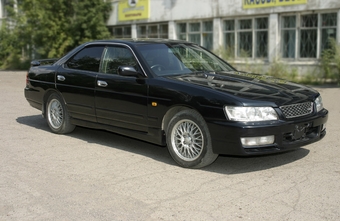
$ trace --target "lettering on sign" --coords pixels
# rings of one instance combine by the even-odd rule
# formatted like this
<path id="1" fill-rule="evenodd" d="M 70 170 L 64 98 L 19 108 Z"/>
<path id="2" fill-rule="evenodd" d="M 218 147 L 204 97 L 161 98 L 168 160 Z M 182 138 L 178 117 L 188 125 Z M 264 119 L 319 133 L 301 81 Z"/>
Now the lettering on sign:
<path id="1" fill-rule="evenodd" d="M 307 0 L 243 0 L 243 8 L 246 9 L 261 8 L 268 7 L 287 6 L 301 4 L 307 4 Z"/>
<path id="2" fill-rule="evenodd" d="M 121 0 L 118 5 L 118 20 L 121 21 L 135 20 L 144 19 L 148 19 L 149 17 L 149 1 L 151 0 Z"/>

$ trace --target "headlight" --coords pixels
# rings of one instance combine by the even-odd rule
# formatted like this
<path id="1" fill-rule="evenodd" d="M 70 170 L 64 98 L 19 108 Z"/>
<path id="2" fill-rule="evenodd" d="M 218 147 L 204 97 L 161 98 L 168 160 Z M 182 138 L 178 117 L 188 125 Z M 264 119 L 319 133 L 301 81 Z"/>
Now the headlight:
<path id="1" fill-rule="evenodd" d="M 317 112 L 321 111 L 323 108 L 323 104 L 321 96 L 318 96 L 315 101 L 316 107 Z"/>
<path id="2" fill-rule="evenodd" d="M 247 121 L 245 122 L 254 121 L 260 121 L 277 120 L 278 116 L 274 109 L 271 107 L 241 107 L 229 106 L 225 106 L 225 111 L 229 119 L 229 120 L 236 121 Z"/>

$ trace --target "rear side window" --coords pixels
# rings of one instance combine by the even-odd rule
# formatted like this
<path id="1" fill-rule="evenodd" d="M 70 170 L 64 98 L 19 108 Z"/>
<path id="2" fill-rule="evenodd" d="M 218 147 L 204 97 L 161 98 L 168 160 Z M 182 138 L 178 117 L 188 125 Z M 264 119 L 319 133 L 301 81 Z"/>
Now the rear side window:
<path id="1" fill-rule="evenodd" d="M 103 50 L 104 50 L 104 46 L 90 46 L 83 49 L 71 58 L 66 64 L 68 68 L 82 70 L 97 72 L 99 71 L 99 67 L 102 54 Z"/>

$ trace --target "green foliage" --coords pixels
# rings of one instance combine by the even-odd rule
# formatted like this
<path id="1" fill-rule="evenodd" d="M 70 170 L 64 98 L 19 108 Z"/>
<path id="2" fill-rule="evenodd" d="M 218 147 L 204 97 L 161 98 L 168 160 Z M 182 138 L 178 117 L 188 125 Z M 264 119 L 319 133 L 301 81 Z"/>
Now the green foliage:
<path id="1" fill-rule="evenodd" d="M 9 15 L 6 27 L 0 33 L 0 48 L 4 50 L 0 54 L 0 60 L 8 60 L 8 64 L 12 61 L 16 61 L 21 60 L 21 63 L 34 58 L 55 58 L 60 57 L 75 47 L 85 42 L 98 39 L 106 39 L 111 37 L 106 24 L 111 8 L 111 2 L 102 0 L 84 0 L 80 1 L 76 0 L 17 0 L 17 9 L 12 1 L 6 9 Z M 4 63 L 0 64 L 3 68 L 13 68 Z M 11 44 L 3 42 L 3 38 L 10 42 Z"/>
<path id="2" fill-rule="evenodd" d="M 225 48 L 220 47 L 218 50 L 214 51 L 214 53 L 219 55 L 225 60 L 231 63 L 234 61 L 235 57 L 235 49 L 231 47 Z"/>
<path id="3" fill-rule="evenodd" d="M 274 77 L 279 78 L 285 79 L 290 81 L 294 81 L 294 82 L 298 81 L 297 76 L 298 78 L 298 73 L 296 68 L 289 69 L 288 65 L 283 63 L 281 63 L 276 60 L 270 65 L 270 66 L 267 74 Z"/>
<path id="4" fill-rule="evenodd" d="M 334 49 L 335 47 L 335 50 L 334 63 L 336 70 L 335 79 L 337 80 L 337 84 L 340 85 L 340 46 L 339 44 L 335 44 Z"/>
<path id="5" fill-rule="evenodd" d="M 322 52 L 321 63 L 321 67 L 323 70 L 323 82 L 329 80 L 332 82 L 337 82 L 338 86 L 340 83 L 340 45 L 336 43 L 335 39 L 330 39 L 330 48 L 325 50 Z"/>
<path id="6" fill-rule="evenodd" d="M 2 26 L 0 30 L 0 66 L 5 65 L 3 64 L 7 62 L 5 61 L 7 60 L 3 59 L 9 56 L 14 43 L 10 37 L 10 36 L 6 27 Z"/>
<path id="7" fill-rule="evenodd" d="M 316 69 L 314 72 L 304 75 L 299 74 L 298 69 L 286 63 L 281 62 L 277 59 L 271 63 L 257 62 L 259 63 L 249 62 L 247 52 L 241 51 L 240 57 L 243 63 L 235 63 L 234 50 L 228 50 L 221 48 L 214 52 L 219 55 L 224 59 L 230 63 L 235 66 L 241 67 L 241 70 L 246 72 L 253 73 L 266 74 L 274 77 L 288 80 L 294 82 L 306 84 L 312 84 L 316 85 L 321 84 L 326 81 L 321 79 L 329 79 L 329 77 L 332 79 L 337 78 L 337 81 L 340 82 L 340 45 L 333 44 L 332 50 L 322 53 L 329 56 L 328 57 L 324 56 L 327 60 L 323 59 L 324 65 L 322 66 L 325 70 L 326 74 L 324 76 L 320 76 L 320 72 Z M 336 45 L 336 47 L 333 46 Z"/>

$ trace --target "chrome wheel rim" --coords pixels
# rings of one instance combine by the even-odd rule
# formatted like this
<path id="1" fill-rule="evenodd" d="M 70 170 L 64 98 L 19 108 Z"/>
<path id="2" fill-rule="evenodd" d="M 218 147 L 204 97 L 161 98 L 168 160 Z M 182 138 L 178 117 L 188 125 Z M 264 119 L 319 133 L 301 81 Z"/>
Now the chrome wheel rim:
<path id="1" fill-rule="evenodd" d="M 203 150 L 204 143 L 204 139 L 203 134 L 201 130 L 197 124 L 190 120 L 182 120 L 176 123 L 172 130 L 171 135 L 171 141 L 172 147 L 177 156 L 183 160 L 188 161 L 193 161 L 197 159 L 201 154 Z"/>
<path id="2" fill-rule="evenodd" d="M 52 99 L 49 104 L 48 107 L 48 119 L 51 126 L 55 129 L 59 129 L 61 126 L 63 122 L 63 108 L 61 103 L 56 99 Z"/>

